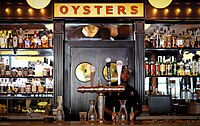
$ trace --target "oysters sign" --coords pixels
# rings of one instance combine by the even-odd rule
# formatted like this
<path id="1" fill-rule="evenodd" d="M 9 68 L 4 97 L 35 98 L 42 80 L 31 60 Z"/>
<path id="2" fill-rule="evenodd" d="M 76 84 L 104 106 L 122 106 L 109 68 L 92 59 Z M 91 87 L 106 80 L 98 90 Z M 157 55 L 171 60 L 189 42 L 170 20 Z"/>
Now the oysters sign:
<path id="1" fill-rule="evenodd" d="M 54 17 L 136 17 L 140 18 L 144 17 L 144 4 L 142 3 L 54 3 Z"/>

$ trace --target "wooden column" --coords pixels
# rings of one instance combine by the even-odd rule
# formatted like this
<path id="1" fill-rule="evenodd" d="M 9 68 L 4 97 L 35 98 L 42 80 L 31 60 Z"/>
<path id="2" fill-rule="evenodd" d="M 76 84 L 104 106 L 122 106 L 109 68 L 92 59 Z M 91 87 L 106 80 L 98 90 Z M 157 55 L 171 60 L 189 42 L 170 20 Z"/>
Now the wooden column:
<path id="1" fill-rule="evenodd" d="M 54 45 L 54 104 L 58 104 L 56 102 L 57 96 L 63 96 L 64 82 L 64 60 L 63 62 L 64 52 L 64 22 L 62 21 L 54 21 L 54 41 L 53 39 Z"/>
<path id="2" fill-rule="evenodd" d="M 138 92 L 142 100 L 143 105 L 144 103 L 145 86 L 144 66 L 144 59 L 145 55 L 144 44 L 144 37 L 145 33 L 144 28 L 144 21 L 135 21 L 135 28 L 134 26 L 135 34 L 135 88 Z"/>

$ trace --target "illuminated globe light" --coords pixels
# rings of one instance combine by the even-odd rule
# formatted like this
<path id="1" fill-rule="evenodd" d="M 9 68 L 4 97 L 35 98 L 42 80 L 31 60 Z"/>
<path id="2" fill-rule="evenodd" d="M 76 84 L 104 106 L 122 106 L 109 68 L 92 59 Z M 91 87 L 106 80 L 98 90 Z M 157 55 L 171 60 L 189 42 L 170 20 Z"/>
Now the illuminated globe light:
<path id="1" fill-rule="evenodd" d="M 48 7 L 48 3 L 49 4 L 51 0 L 26 0 L 29 5 L 33 8 L 38 9 L 42 9 L 46 7 L 47 5 Z"/>
<path id="2" fill-rule="evenodd" d="M 168 6 L 168 4 L 169 6 L 172 1 L 173 0 L 149 0 L 149 2 L 153 7 L 161 9 L 162 8 L 164 8 Z"/>

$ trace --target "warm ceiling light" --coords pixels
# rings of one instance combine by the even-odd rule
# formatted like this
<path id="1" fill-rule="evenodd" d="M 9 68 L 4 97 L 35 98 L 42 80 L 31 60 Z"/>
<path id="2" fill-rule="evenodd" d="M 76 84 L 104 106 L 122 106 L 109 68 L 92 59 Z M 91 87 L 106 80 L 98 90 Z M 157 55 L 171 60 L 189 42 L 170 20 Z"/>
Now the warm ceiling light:
<path id="1" fill-rule="evenodd" d="M 17 12 L 20 16 L 22 14 L 22 10 L 19 8 L 18 7 Z"/>
<path id="2" fill-rule="evenodd" d="M 38 0 L 40 1 L 36 0 L 26 0 L 27 2 L 32 8 L 39 9 L 45 8 L 45 7 L 49 5 L 47 4 L 49 4 L 51 0 Z"/>
<path id="3" fill-rule="evenodd" d="M 188 15 L 192 12 L 192 9 L 190 8 L 188 8 L 186 12 Z"/>
<path id="4" fill-rule="evenodd" d="M 165 9 L 164 12 L 165 15 L 167 15 L 169 11 L 169 9 Z"/>
<path id="5" fill-rule="evenodd" d="M 11 13 L 11 12 L 9 8 L 6 8 L 5 11 L 8 15 Z"/>
<path id="6" fill-rule="evenodd" d="M 157 12 L 157 9 L 154 8 L 153 11 L 154 16 Z"/>
<path id="7" fill-rule="evenodd" d="M 41 9 L 40 12 L 43 16 L 45 13 L 45 9 Z"/>
<path id="8" fill-rule="evenodd" d="M 175 10 L 176 15 L 178 15 L 179 14 L 181 10 L 178 8 Z"/>
<path id="9" fill-rule="evenodd" d="M 30 15 L 33 15 L 33 9 L 31 8 L 29 8 L 28 11 Z"/>
<path id="10" fill-rule="evenodd" d="M 158 8 L 164 8 L 168 6 L 168 4 L 169 6 L 172 1 L 173 0 L 171 0 L 149 0 L 149 2 L 153 7 Z"/>

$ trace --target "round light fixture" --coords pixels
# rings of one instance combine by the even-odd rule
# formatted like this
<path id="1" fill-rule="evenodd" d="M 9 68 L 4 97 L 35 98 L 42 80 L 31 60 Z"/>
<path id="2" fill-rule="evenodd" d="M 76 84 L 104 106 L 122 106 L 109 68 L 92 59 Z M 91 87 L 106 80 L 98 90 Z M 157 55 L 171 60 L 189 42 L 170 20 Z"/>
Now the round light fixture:
<path id="1" fill-rule="evenodd" d="M 26 0 L 29 5 L 33 8 L 38 9 L 42 9 L 46 7 L 47 5 L 48 7 L 48 3 L 49 4 L 51 0 L 38 0 L 40 1 L 32 0 Z"/>
<path id="2" fill-rule="evenodd" d="M 173 0 L 149 0 L 149 2 L 153 7 L 161 9 L 162 8 L 164 8 L 168 6 L 168 4 L 169 6 L 172 1 Z"/>

